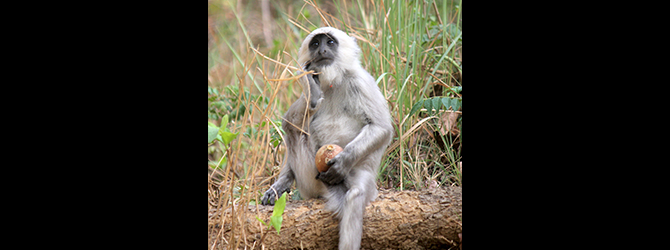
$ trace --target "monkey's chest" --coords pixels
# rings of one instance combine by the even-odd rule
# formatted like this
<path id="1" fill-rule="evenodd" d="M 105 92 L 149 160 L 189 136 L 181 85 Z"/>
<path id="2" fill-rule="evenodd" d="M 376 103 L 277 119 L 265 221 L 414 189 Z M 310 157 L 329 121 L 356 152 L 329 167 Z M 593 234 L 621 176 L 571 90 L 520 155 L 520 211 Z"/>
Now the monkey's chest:
<path id="1" fill-rule="evenodd" d="M 318 147 L 327 144 L 336 144 L 342 147 L 344 147 L 356 137 L 360 132 L 363 126 L 359 119 L 354 115 L 338 110 L 326 112 L 330 110 L 319 110 L 325 112 L 317 112 L 314 117 L 310 125 L 310 139 L 315 145 L 313 146 Z"/>

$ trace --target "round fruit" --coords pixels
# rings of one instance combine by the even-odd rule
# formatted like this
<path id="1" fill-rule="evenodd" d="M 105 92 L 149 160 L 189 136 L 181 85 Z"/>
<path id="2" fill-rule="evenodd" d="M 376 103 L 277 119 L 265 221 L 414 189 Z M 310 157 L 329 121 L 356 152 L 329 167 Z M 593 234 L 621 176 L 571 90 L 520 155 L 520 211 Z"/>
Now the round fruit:
<path id="1" fill-rule="evenodd" d="M 317 151 L 315 161 L 316 166 L 319 172 L 325 172 L 330 168 L 327 164 L 328 161 L 332 159 L 343 150 L 340 146 L 333 144 L 328 144 L 323 146 Z"/>

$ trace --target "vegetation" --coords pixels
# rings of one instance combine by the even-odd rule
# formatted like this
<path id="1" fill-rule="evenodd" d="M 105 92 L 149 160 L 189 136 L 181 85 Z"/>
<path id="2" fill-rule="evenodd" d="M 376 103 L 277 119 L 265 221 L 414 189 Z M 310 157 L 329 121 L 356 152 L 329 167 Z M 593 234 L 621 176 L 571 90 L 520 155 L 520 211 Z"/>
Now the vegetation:
<path id="1" fill-rule="evenodd" d="M 318 27 L 332 26 L 342 30 L 357 38 L 362 51 L 361 64 L 377 79 L 377 83 L 388 102 L 395 128 L 394 140 L 388 148 L 378 173 L 378 186 L 385 189 L 416 190 L 442 186 L 461 186 L 462 94 L 462 1 L 419 0 L 409 1 L 390 0 L 376 1 L 316 1 L 306 0 L 268 1 L 208 0 L 208 155 L 210 220 L 220 219 L 215 212 L 247 204 L 254 205 L 279 172 L 283 156 L 281 117 L 303 90 L 294 78 L 298 48 L 305 36 Z M 240 246 L 240 239 L 210 237 L 210 245 L 216 245 L 217 240 Z M 292 198 L 296 199 L 298 195 L 294 190 Z"/>

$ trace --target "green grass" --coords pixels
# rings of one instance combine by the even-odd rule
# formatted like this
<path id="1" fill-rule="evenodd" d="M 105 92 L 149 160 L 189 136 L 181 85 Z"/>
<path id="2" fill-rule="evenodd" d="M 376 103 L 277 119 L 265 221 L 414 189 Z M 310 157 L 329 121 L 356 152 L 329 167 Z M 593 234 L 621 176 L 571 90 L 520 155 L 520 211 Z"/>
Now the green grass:
<path id="1" fill-rule="evenodd" d="M 299 45 L 307 34 L 317 27 L 326 26 L 325 21 L 357 38 L 362 51 L 361 63 L 377 80 L 378 85 L 388 102 L 396 133 L 381 164 L 378 180 L 379 187 L 399 190 L 428 188 L 432 186 L 461 185 L 461 111 L 450 110 L 447 100 L 458 100 L 458 107 L 462 106 L 462 56 L 461 1 L 297 1 L 268 1 L 272 22 L 262 25 L 263 14 L 258 1 L 210 0 L 208 4 L 208 122 L 220 127 L 223 116 L 228 114 L 230 121 L 226 124 L 227 130 L 239 135 L 225 146 L 219 140 L 208 144 L 208 158 L 210 169 L 210 207 L 224 209 L 233 204 L 254 204 L 278 173 L 284 150 L 282 143 L 281 117 L 287 109 L 299 96 L 303 89 L 294 81 L 272 81 L 268 80 L 290 78 L 295 70 L 270 61 L 264 57 L 295 67 Z M 272 30 L 266 38 L 263 28 Z M 239 240 L 227 239 L 241 247 Z M 219 169 L 211 170 L 218 165 Z"/>

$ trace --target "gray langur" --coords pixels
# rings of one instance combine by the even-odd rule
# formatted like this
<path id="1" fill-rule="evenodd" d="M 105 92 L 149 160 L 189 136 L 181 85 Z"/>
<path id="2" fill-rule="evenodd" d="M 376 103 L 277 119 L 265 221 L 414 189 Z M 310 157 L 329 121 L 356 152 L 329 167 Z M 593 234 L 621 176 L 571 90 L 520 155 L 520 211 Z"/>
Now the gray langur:
<path id="1" fill-rule="evenodd" d="M 275 200 L 284 192 L 289 192 L 294 179 L 303 199 L 323 197 L 327 200 L 326 208 L 334 213 L 339 220 L 339 249 L 359 249 L 361 243 L 363 215 L 366 205 L 377 197 L 376 177 L 384 151 L 392 139 L 393 127 L 387 103 L 373 77 L 361 66 L 359 58 L 361 51 L 354 38 L 335 28 L 323 27 L 315 30 L 306 37 L 299 50 L 298 61 L 305 71 L 314 70 L 318 75 L 309 74 L 298 79 L 303 88 L 304 93 L 289 108 L 284 117 L 283 127 L 286 150 L 283 167 L 275 183 L 265 193 L 261 200 L 262 205 L 274 204 Z M 327 163 L 331 167 L 325 172 L 318 172 L 315 163 L 315 154 L 320 147 L 327 144 L 337 144 L 344 150 Z"/>

